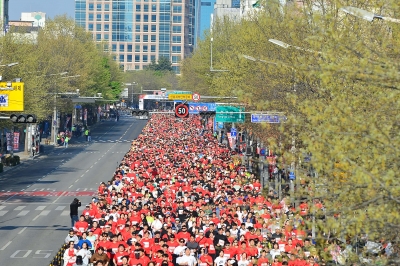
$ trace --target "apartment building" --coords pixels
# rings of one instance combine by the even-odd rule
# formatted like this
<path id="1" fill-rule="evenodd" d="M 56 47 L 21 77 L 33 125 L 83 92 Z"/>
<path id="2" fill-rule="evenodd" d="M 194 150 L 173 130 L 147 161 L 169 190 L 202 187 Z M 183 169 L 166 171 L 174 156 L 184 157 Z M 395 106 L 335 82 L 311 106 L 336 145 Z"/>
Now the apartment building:
<path id="1" fill-rule="evenodd" d="M 151 63 L 152 59 L 156 61 L 161 57 L 166 57 L 171 60 L 173 69 L 176 73 L 180 74 L 180 63 L 183 58 L 190 55 L 193 51 L 195 36 L 195 0 L 75 0 L 75 19 L 76 23 L 92 33 L 94 39 L 99 42 L 103 42 L 105 50 L 111 52 L 124 70 L 141 70 Z"/>

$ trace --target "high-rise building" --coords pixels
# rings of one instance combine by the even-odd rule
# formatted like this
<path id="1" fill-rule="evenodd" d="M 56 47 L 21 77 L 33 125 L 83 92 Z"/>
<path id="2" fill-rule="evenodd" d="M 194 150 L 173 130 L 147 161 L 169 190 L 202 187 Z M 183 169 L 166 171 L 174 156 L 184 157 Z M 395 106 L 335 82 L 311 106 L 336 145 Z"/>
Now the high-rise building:
<path id="1" fill-rule="evenodd" d="M 0 36 L 5 34 L 4 33 L 8 30 L 9 12 L 9 0 L 0 0 L 0 27 L 1 29 Z"/>
<path id="2" fill-rule="evenodd" d="M 197 0 L 196 5 L 197 6 L 196 11 L 196 20 L 197 18 L 196 27 L 196 38 L 195 42 L 197 39 L 201 39 L 204 37 L 204 33 L 205 31 L 210 29 L 211 23 L 211 14 L 213 14 L 214 10 L 214 6 L 216 2 L 216 0 Z"/>
<path id="3" fill-rule="evenodd" d="M 170 59 L 173 68 L 176 73 L 180 73 L 180 61 L 185 57 L 192 53 L 195 39 L 195 0 L 79 0 L 75 0 L 75 22 L 80 25 L 92 33 L 94 39 L 99 42 L 103 42 L 105 50 L 114 54 L 115 58 L 125 70 L 140 70 L 149 65 L 152 60 L 158 61 L 159 57 L 166 57 Z"/>

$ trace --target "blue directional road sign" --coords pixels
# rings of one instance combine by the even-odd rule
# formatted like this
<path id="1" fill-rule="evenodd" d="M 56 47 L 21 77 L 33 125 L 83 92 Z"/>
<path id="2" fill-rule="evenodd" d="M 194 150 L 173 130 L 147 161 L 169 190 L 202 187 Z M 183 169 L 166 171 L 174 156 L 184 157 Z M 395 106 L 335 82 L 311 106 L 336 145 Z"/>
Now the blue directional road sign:
<path id="1" fill-rule="evenodd" d="M 231 137 L 236 137 L 237 136 L 237 132 L 236 128 L 231 128 Z"/>
<path id="2" fill-rule="evenodd" d="M 284 116 L 267 114 L 251 114 L 251 122 L 254 123 L 280 123 L 288 119 Z"/>

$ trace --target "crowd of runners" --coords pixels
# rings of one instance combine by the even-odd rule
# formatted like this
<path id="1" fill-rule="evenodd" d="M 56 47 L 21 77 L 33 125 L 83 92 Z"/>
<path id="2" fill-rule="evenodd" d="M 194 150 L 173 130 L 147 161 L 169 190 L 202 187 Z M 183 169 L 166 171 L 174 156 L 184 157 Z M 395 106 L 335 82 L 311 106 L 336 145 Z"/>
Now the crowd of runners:
<path id="1" fill-rule="evenodd" d="M 312 237 L 309 226 L 305 221 L 310 204 L 317 204 L 317 208 L 324 208 L 320 202 L 309 203 L 304 202 L 296 208 L 289 205 L 286 198 L 279 199 L 263 195 L 260 180 L 240 165 L 240 160 L 234 160 L 229 149 L 218 142 L 211 130 L 205 130 L 198 115 L 185 119 L 179 119 L 166 115 L 153 115 L 137 139 L 133 141 L 130 150 L 124 157 L 111 180 L 100 185 L 98 189 L 98 197 L 93 198 L 92 202 L 79 211 L 80 217 L 72 217 L 72 228 L 65 240 L 68 245 L 63 257 L 65 266 L 93 264 L 99 266 L 109 265 L 122 266 L 253 266 L 278 266 L 282 265 L 305 266 L 327 265 L 331 262 L 340 263 L 341 255 L 340 247 L 333 242 L 327 243 L 324 252 L 330 258 L 324 260 Z M 78 209 L 80 203 L 77 198 L 70 206 Z"/>

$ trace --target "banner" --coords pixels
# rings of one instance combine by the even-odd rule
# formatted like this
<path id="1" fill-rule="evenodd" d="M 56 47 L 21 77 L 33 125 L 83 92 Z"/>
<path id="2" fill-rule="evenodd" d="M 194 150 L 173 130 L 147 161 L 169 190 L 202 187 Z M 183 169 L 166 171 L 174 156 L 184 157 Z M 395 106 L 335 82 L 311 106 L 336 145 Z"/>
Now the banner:
<path id="1" fill-rule="evenodd" d="M 11 137 L 11 133 L 9 132 L 7 132 L 6 135 L 7 147 L 7 151 L 11 151 L 13 149 L 14 151 L 18 151 L 19 149 L 19 132 L 14 132 L 13 140 Z"/>

